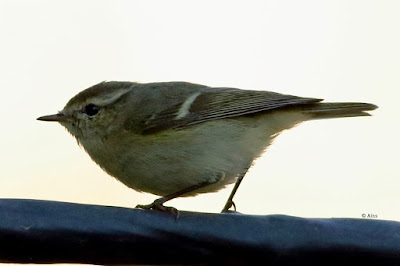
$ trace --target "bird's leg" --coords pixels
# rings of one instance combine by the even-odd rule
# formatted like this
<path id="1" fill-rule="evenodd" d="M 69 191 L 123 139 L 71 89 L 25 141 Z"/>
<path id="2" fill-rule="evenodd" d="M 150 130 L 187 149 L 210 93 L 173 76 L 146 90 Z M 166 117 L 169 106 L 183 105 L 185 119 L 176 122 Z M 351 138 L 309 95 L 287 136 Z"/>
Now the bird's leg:
<path id="1" fill-rule="evenodd" d="M 137 205 L 136 208 L 158 210 L 171 213 L 176 214 L 178 213 L 177 209 L 172 207 L 167 207 L 163 205 L 166 202 L 173 199 L 193 191 L 215 183 L 216 182 L 210 182 L 206 181 L 208 182 L 203 182 L 199 184 L 194 185 L 170 194 L 159 198 L 154 201 L 153 203 L 146 205 Z M 219 180 L 215 181 L 218 182 Z"/>
<path id="2" fill-rule="evenodd" d="M 233 203 L 233 198 L 238 189 L 238 188 L 247 172 L 250 167 L 251 166 L 247 167 L 243 173 L 239 175 L 237 180 L 231 193 L 224 207 L 221 212 L 225 212 L 229 211 L 229 210 L 232 206 L 234 207 L 234 211 L 236 211 L 236 206 L 234 202 Z"/>

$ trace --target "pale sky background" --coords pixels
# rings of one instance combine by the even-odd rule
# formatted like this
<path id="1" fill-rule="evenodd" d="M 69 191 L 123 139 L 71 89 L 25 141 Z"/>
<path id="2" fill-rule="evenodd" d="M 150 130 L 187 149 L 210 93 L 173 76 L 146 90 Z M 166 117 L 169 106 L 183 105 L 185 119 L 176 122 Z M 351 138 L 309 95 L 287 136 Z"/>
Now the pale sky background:
<path id="1" fill-rule="evenodd" d="M 131 190 L 103 172 L 76 143 L 74 139 L 59 124 L 36 121 L 37 116 L 52 114 L 62 109 L 68 100 L 81 90 L 104 80 L 123 80 L 144 82 L 165 81 L 186 81 L 213 86 L 227 86 L 245 89 L 270 90 L 293 95 L 323 98 L 330 101 L 356 101 L 376 103 L 380 108 L 367 117 L 308 122 L 282 134 L 249 172 L 238 191 L 235 201 L 239 211 L 248 214 L 281 214 L 305 217 L 342 217 L 361 218 L 362 214 L 375 214 L 379 219 L 400 220 L 399 110 L 400 90 L 400 1 L 318 1 L 107 1 L 101 0 L 35 1 L 1 0 L 0 5 L 0 85 L 2 96 L 0 107 L 2 121 L 0 135 L 1 158 L 0 163 L 0 198 L 24 198 L 131 207 L 152 202 L 156 196 Z M 219 212 L 223 207 L 232 187 L 216 193 L 174 200 L 166 204 L 182 210 Z"/>

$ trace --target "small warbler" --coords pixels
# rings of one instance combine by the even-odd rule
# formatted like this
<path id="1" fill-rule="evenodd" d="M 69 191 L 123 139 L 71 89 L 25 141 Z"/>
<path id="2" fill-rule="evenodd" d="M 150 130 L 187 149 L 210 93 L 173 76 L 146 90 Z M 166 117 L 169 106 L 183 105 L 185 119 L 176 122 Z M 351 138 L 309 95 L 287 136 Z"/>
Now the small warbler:
<path id="1" fill-rule="evenodd" d="M 164 210 L 174 209 L 163 205 L 167 201 L 180 196 L 191 196 L 201 193 L 217 191 L 229 184 L 236 183 L 222 211 L 228 211 L 234 205 L 233 197 L 249 167 L 255 158 L 259 157 L 270 143 L 281 132 L 307 120 L 343 117 L 370 116 L 366 112 L 377 108 L 374 104 L 349 102 L 323 103 L 322 99 L 292 96 L 266 91 L 244 90 L 233 88 L 216 88 L 184 82 L 141 83 L 112 81 L 99 83 L 81 92 L 72 98 L 58 114 L 39 117 L 41 121 L 57 121 L 69 131 L 97 164 L 108 173 L 130 188 L 162 196 L 149 205 L 137 205 L 142 208 Z"/>

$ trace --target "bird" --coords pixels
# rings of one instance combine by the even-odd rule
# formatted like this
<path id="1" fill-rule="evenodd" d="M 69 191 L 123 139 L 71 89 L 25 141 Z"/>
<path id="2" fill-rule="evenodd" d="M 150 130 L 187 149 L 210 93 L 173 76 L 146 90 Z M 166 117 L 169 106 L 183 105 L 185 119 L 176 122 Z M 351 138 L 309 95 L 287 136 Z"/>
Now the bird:
<path id="1" fill-rule="evenodd" d="M 375 104 L 356 102 L 323 102 L 323 99 L 288 95 L 275 92 L 224 87 L 212 87 L 186 82 L 166 82 L 144 83 L 125 81 L 103 81 L 82 91 L 68 101 L 64 108 L 56 114 L 38 117 L 37 120 L 58 122 L 63 126 L 75 137 L 78 143 L 103 170 L 130 188 L 160 196 L 152 203 L 145 205 L 138 205 L 139 208 L 174 212 L 176 208 L 164 206 L 165 202 L 175 198 L 192 196 L 202 193 L 215 192 L 231 184 L 235 183 L 231 193 L 222 210 L 226 212 L 236 208 L 233 198 L 244 177 L 256 158 L 260 157 L 266 149 L 281 132 L 309 120 L 349 117 L 370 116 L 368 112 L 377 109 Z"/>

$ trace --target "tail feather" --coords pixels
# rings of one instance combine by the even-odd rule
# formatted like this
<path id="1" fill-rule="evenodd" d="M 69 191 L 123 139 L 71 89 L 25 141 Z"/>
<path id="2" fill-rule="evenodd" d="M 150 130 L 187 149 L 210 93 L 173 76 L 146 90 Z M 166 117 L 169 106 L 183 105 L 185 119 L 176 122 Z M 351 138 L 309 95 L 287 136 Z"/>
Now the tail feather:
<path id="1" fill-rule="evenodd" d="M 367 103 L 337 102 L 339 103 L 320 103 L 303 106 L 302 111 L 307 114 L 311 114 L 313 117 L 313 119 L 323 119 L 345 117 L 367 116 L 371 115 L 366 111 L 371 111 L 379 108 L 376 105 Z"/>

